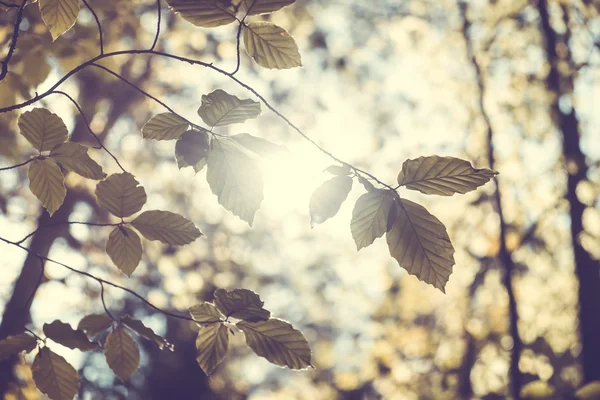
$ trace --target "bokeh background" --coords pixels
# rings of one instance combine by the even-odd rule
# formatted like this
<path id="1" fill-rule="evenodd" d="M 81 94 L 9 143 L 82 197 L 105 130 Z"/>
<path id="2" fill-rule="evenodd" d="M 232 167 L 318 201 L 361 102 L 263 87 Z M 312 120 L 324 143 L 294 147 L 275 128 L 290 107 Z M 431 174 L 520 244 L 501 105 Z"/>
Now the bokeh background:
<path id="1" fill-rule="evenodd" d="M 286 146 L 289 152 L 262 162 L 267 192 L 252 229 L 220 206 L 205 181 L 205 171 L 195 175 L 192 169 L 177 170 L 173 142 L 142 141 L 140 127 L 162 108 L 99 69 L 82 71 L 62 86 L 79 101 L 95 130 L 128 171 L 133 172 L 149 194 L 147 206 L 180 213 L 193 220 L 206 236 L 188 246 L 176 249 L 145 240 L 143 260 L 131 279 L 122 276 L 103 250 L 110 228 L 78 226 L 48 228 L 25 243 L 35 251 L 136 290 L 160 307 L 183 311 L 200 301 L 211 300 L 214 289 L 242 287 L 258 292 L 272 314 L 302 330 L 312 347 L 314 369 L 298 372 L 278 368 L 255 356 L 244 344 L 243 335 L 234 335 L 227 358 L 210 379 L 204 375 L 194 358 L 195 326 L 154 312 L 117 289 L 106 293 L 110 309 L 135 316 L 176 344 L 175 353 L 161 352 L 144 341 L 141 369 L 126 383 L 117 382 L 100 352 L 88 354 L 53 346 L 82 372 L 81 399 L 491 399 L 512 397 L 510 366 L 517 345 L 520 386 L 524 395 L 545 392 L 553 398 L 569 398 L 585 381 L 600 379 L 600 352 L 589 335 L 600 332 L 600 202 L 600 103 L 600 2 L 593 0 L 455 0 L 401 0 L 345 1 L 297 0 L 295 4 L 265 18 L 289 30 L 299 45 L 304 67 L 285 71 L 259 69 L 244 53 L 238 78 L 254 87 L 325 149 L 393 184 L 404 160 L 434 154 L 466 158 L 479 168 L 493 165 L 500 173 L 495 182 L 467 195 L 444 198 L 401 192 L 405 197 L 422 203 L 446 225 L 456 251 L 456 265 L 444 294 L 408 275 L 390 256 L 383 239 L 357 253 L 349 228 L 352 206 L 363 190 L 357 183 L 336 217 L 311 229 L 307 208 L 311 192 L 329 177 L 323 170 L 333 163 L 265 108 L 259 119 L 219 130 L 222 134 L 247 132 Z M 53 44 L 35 6 L 29 6 L 9 78 L 0 83 L 0 108 L 48 89 L 62 74 L 97 53 L 97 30 L 91 14 L 83 7 L 75 28 Z M 102 62 L 193 121 L 201 122 L 196 113 L 201 96 L 219 87 L 239 97 L 252 97 L 233 81 L 201 67 L 148 56 L 123 56 Z M 40 332 L 42 324 L 58 319 L 75 324 L 83 315 L 102 311 L 97 284 L 49 263 L 31 307 L 31 328 Z M 170 12 L 164 3 L 160 49 L 235 69 L 237 26 L 200 29 Z M 156 23 L 155 1 L 90 1 L 103 23 L 107 50 L 147 47 L 152 41 Z M 14 241 L 51 221 L 29 190 L 25 168 L 0 174 L 0 233 Z M 38 280 L 40 262 L 14 247 L 0 243 L 0 309 L 5 309 L 0 332 L 11 322 L 10 302 L 23 302 L 30 293 L 19 289 Z M 67 179 L 69 193 L 65 204 L 52 220 L 112 221 L 94 200 L 94 183 L 70 174 Z M 16 132 L 16 113 L 0 114 L 0 165 L 12 165 L 25 159 L 32 150 Z M 52 95 L 41 103 L 65 119 L 74 139 L 93 145 L 74 107 L 64 98 Z M 15 380 L 1 384 L 6 399 L 41 399 L 31 380 L 27 359 L 15 366 Z M 0 44 L 10 41 L 14 11 L 0 11 Z M 104 152 L 92 151 L 107 173 L 119 172 Z M 511 321 L 517 321 L 518 337 L 511 330 Z"/>

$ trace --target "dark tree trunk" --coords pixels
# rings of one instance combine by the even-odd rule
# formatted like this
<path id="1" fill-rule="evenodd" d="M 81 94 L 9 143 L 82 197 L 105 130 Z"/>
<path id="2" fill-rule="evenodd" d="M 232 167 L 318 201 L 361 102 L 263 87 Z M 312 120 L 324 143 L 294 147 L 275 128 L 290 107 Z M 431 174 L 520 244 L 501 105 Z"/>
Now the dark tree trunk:
<path id="1" fill-rule="evenodd" d="M 558 63 L 563 62 L 569 65 L 573 64 L 569 50 L 561 58 L 557 52 L 557 45 L 564 44 L 568 49 L 568 40 L 559 41 L 559 37 L 551 25 L 547 0 L 539 0 L 540 27 L 545 43 L 546 54 L 550 69 L 546 81 L 548 89 L 554 97 L 551 104 L 553 117 L 559 130 L 562 134 L 564 163 L 568 173 L 567 186 L 565 197 L 569 204 L 571 224 L 570 230 L 575 262 L 575 269 L 579 282 L 579 312 L 580 334 L 582 346 L 582 363 L 585 382 L 600 380 L 600 263 L 592 258 L 590 254 L 584 249 L 579 240 L 579 236 L 584 232 L 582 216 L 586 207 L 577 197 L 576 190 L 579 183 L 586 180 L 588 171 L 585 157 L 580 146 L 580 128 L 575 109 L 571 106 L 570 110 L 566 111 L 559 108 L 559 99 L 563 96 L 572 97 L 573 91 L 573 75 L 562 75 Z M 567 24 L 565 38 L 569 37 L 569 28 Z"/>

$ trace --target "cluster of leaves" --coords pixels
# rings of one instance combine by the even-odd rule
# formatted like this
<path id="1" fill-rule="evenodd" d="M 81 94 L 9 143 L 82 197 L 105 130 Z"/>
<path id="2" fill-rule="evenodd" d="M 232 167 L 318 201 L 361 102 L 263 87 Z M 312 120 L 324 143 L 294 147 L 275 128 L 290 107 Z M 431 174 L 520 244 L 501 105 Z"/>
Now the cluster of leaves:
<path id="1" fill-rule="evenodd" d="M 108 365 L 121 381 L 126 381 L 139 368 L 140 358 L 139 348 L 131 333 L 154 343 L 162 350 L 175 350 L 170 343 L 138 320 L 126 315 L 115 321 L 107 315 L 94 314 L 83 317 L 75 330 L 68 324 L 58 320 L 43 326 L 44 339 L 25 332 L 0 340 L 0 361 L 20 353 L 29 353 L 37 347 L 39 350 L 31 366 L 33 379 L 39 390 L 54 400 L 71 400 L 78 392 L 80 383 L 78 371 L 61 356 L 52 351 L 47 344 L 47 339 L 66 347 L 86 352 L 102 348 Z M 303 369 L 311 366 L 311 350 L 302 333 L 283 320 L 272 318 L 270 312 L 263 308 L 264 303 L 256 293 L 243 289 L 228 291 L 218 288 L 214 294 L 214 303 L 205 302 L 189 308 L 190 315 L 200 328 L 196 342 L 198 363 L 206 374 L 211 374 L 225 356 L 229 341 L 229 331 L 234 327 L 244 333 L 248 346 L 258 355 L 279 366 L 286 366 L 292 369 Z"/>

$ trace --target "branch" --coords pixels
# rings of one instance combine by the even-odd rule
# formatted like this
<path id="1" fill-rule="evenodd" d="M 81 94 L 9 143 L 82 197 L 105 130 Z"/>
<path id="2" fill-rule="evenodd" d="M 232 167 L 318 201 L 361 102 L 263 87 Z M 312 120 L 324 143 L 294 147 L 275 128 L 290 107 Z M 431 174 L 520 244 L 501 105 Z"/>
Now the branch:
<path id="1" fill-rule="evenodd" d="M 104 227 L 113 226 L 117 226 L 121 223 L 92 223 L 88 222 L 70 221 L 62 221 L 60 222 L 53 223 L 38 227 L 37 229 L 30 233 L 20 240 L 14 243 L 21 244 L 38 232 L 40 230 L 55 226 L 68 225 L 78 225 L 97 226 Z"/>
<path id="2" fill-rule="evenodd" d="M 1 64 L 2 66 L 0 72 L 0 81 L 2 81 L 6 76 L 8 72 L 8 66 L 13 55 L 16 49 L 19 33 L 20 25 L 22 21 L 24 14 L 24 9 L 26 4 L 28 0 L 23 0 L 18 10 L 16 19 L 14 24 L 13 35 L 9 50 L 5 58 Z"/>
<path id="3" fill-rule="evenodd" d="M 11 166 L 0 168 L 0 171 L 3 171 L 17 168 L 28 164 L 38 158 L 36 157 L 28 160 L 19 164 Z"/>
<path id="4" fill-rule="evenodd" d="M 92 14 L 94 18 L 98 28 L 99 34 L 99 39 L 100 55 L 104 54 L 104 53 L 103 32 L 101 24 L 97 15 L 93 8 L 88 4 L 87 0 L 82 0 L 85 5 Z"/>
<path id="5" fill-rule="evenodd" d="M 154 50 L 158 42 L 160 34 L 162 13 L 161 6 L 161 1 L 157 0 L 157 26 L 155 35 L 153 43 L 150 48 L 150 50 Z"/>
<path id="6" fill-rule="evenodd" d="M 5 7 L 8 8 L 18 8 L 21 6 L 14 4 L 10 4 L 3 1 L 0 1 L 0 5 Z"/>
<path id="7" fill-rule="evenodd" d="M 116 156 L 111 153 L 104 145 L 98 136 L 93 132 L 87 119 L 83 111 L 79 105 L 70 95 L 65 92 L 57 90 L 53 90 L 48 94 L 60 94 L 68 98 L 74 105 L 77 109 L 81 116 L 88 130 L 94 137 L 98 143 L 100 149 L 103 149 L 115 162 L 118 166 L 123 172 L 127 172 L 117 159 Z"/>
<path id="8" fill-rule="evenodd" d="M 191 321 L 195 321 L 191 317 L 177 314 L 164 310 L 156 306 L 144 298 L 144 297 L 133 290 L 106 280 L 98 277 L 90 273 L 76 269 L 65 264 L 54 260 L 36 253 L 25 247 L 22 244 L 8 240 L 0 236 L 0 241 L 4 242 L 10 245 L 13 245 L 19 248 L 43 261 L 50 262 L 63 267 L 71 271 L 94 280 L 101 284 L 106 284 L 124 291 L 132 295 L 142 301 L 149 307 L 167 316 L 174 318 Z"/>

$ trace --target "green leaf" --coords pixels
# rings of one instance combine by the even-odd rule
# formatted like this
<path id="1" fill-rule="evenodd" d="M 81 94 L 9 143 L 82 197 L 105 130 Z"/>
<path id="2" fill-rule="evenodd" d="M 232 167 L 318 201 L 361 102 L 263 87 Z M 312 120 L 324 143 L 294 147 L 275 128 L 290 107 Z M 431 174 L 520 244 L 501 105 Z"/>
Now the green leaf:
<path id="1" fill-rule="evenodd" d="M 334 175 L 341 176 L 347 176 L 351 175 L 352 171 L 349 166 L 345 165 L 340 166 L 334 165 L 332 165 L 325 169 L 325 172 L 328 172 Z"/>
<path id="2" fill-rule="evenodd" d="M 425 194 L 446 196 L 450 196 L 456 193 L 464 194 L 473 190 L 486 183 L 499 173 L 488 168 L 480 169 L 474 169 L 468 161 L 452 157 L 442 157 L 433 155 L 405 161 L 401 171 L 398 176 L 398 184 L 412 190 L 417 190 Z"/>
<path id="3" fill-rule="evenodd" d="M 106 209 L 112 214 L 118 217 L 127 217 L 141 210 L 147 199 L 146 191 L 130 173 L 120 173 L 110 175 L 110 176 L 97 184 L 95 192 L 99 205 Z"/>
<path id="4" fill-rule="evenodd" d="M 270 312 L 263 308 L 264 302 L 260 300 L 259 295 L 251 290 L 243 289 L 236 289 L 229 291 L 222 289 L 217 289 L 214 293 L 214 302 L 218 310 L 226 316 L 253 322 L 270 319 Z"/>
<path id="5" fill-rule="evenodd" d="M 150 119 L 142 128 L 142 134 L 145 139 L 162 140 L 169 140 L 178 139 L 189 127 L 189 122 L 177 115 L 172 113 L 161 113 Z"/>
<path id="6" fill-rule="evenodd" d="M 64 184 L 64 177 L 58 165 L 50 159 L 47 158 L 43 159 L 36 159 L 30 165 L 28 175 L 30 182 L 30 190 L 40 201 L 51 217 L 61 206 L 66 196 L 66 188 Z"/>
<path id="7" fill-rule="evenodd" d="M 53 400 L 72 400 L 78 392 L 80 383 L 77 371 L 61 356 L 44 347 L 37 354 L 31 367 L 33 379 L 38 389 L 43 393 Z"/>
<path id="8" fill-rule="evenodd" d="M 575 396 L 578 399 L 587 400 L 591 400 L 600 398 L 600 381 L 592 381 L 580 388 L 576 391 Z"/>
<path id="9" fill-rule="evenodd" d="M 346 199 L 351 190 L 353 181 L 349 176 L 336 176 L 325 182 L 314 191 L 310 199 L 309 206 L 311 221 L 311 225 L 319 224 L 336 215 L 342 204 Z"/>
<path id="10" fill-rule="evenodd" d="M 190 166 L 194 167 L 196 173 L 203 169 L 206 164 L 207 158 L 210 148 L 209 137 L 206 131 L 191 130 L 186 132 L 177 140 L 175 148 L 175 154 L 179 169 Z"/>
<path id="11" fill-rule="evenodd" d="M 249 119 L 253 119 L 259 116 L 261 112 L 260 103 L 249 99 L 240 99 L 233 95 L 231 95 L 220 89 L 218 89 L 207 95 L 203 95 L 201 100 L 202 104 L 198 110 L 198 114 L 206 124 L 212 127 L 219 126 L 224 126 L 236 123 L 242 123 Z"/>
<path id="12" fill-rule="evenodd" d="M 270 362 L 279 366 L 286 366 L 292 369 L 303 369 L 311 365 L 311 348 L 301 332 L 295 329 L 288 323 L 279 319 L 270 319 L 266 321 L 256 322 L 251 322 L 241 321 L 235 325 L 244 332 L 247 344 L 257 355 L 265 358 Z"/>
<path id="13" fill-rule="evenodd" d="M 201 328 L 196 339 L 197 357 L 197 362 L 206 375 L 210 375 L 221 362 L 225 356 L 228 347 L 229 339 L 227 327 L 221 323 L 215 323 Z"/>
<path id="14" fill-rule="evenodd" d="M 409 274 L 414 275 L 419 279 L 434 286 L 445 293 L 445 286 L 451 273 L 454 262 L 454 249 L 443 224 L 420 205 L 402 198 L 401 203 L 397 208 L 398 212 L 396 220 L 392 228 L 387 234 L 387 241 L 390 253 Z"/>
<path id="15" fill-rule="evenodd" d="M 158 346 L 160 350 L 163 350 L 165 347 L 173 352 L 173 345 L 169 343 L 166 339 L 161 336 L 156 334 L 153 330 L 145 326 L 141 320 L 134 319 L 129 316 L 123 316 L 120 321 L 130 328 L 137 334 L 142 337 L 153 342 Z"/>
<path id="16" fill-rule="evenodd" d="M 105 330 L 109 328 L 112 324 L 113 320 L 105 314 L 92 314 L 86 316 L 80 320 L 77 329 L 84 331 L 87 335 L 91 337 L 95 336 Z"/>
<path id="17" fill-rule="evenodd" d="M 114 229 L 110 234 L 107 242 L 106 249 L 107 253 L 115 265 L 124 273 L 129 277 L 134 272 L 141 259 L 142 251 L 141 239 L 132 229 L 120 226 Z"/>
<path id="18" fill-rule="evenodd" d="M 68 136 L 68 132 L 66 126 L 60 117 L 46 109 L 40 108 L 34 108 L 33 110 L 25 112 L 19 117 L 18 124 L 21 135 L 25 137 L 34 147 L 41 152 L 50 150 L 57 145 L 66 141 Z"/>
<path id="19" fill-rule="evenodd" d="M 124 382 L 137 370 L 140 360 L 140 353 L 137 345 L 131 336 L 123 326 L 119 325 L 108 335 L 105 345 L 104 352 L 107 363 L 119 379 Z"/>
<path id="20" fill-rule="evenodd" d="M 105 178 L 106 174 L 102 171 L 102 167 L 89 157 L 87 147 L 77 143 L 70 142 L 66 142 L 58 145 L 53 148 L 50 153 L 50 157 L 61 165 L 65 169 L 76 173 L 85 178 L 97 180 Z"/>
<path id="21" fill-rule="evenodd" d="M 251 135 L 246 133 L 239 134 L 230 136 L 230 139 L 234 141 L 243 147 L 259 155 L 264 157 L 268 157 L 285 151 L 285 147 L 278 145 L 264 139 L 257 137 Z"/>
<path id="22" fill-rule="evenodd" d="M 209 324 L 221 321 L 223 317 L 221 314 L 213 304 L 208 302 L 203 302 L 203 303 L 195 305 L 189 308 L 189 312 L 194 321 L 200 324 Z"/>
<path id="23" fill-rule="evenodd" d="M 71 28 L 76 22 L 80 8 L 79 4 L 79 0 L 40 0 L 40 10 L 43 21 L 50 30 L 53 40 L 55 40 Z"/>
<path id="24" fill-rule="evenodd" d="M 189 244 L 202 235 L 200 231 L 192 222 L 180 215 L 168 211 L 154 210 L 144 212 L 134 219 L 131 223 L 147 240 L 158 240 L 166 244 L 179 246 Z"/>
<path id="25" fill-rule="evenodd" d="M 195 25 L 210 28 L 225 25 L 235 21 L 235 10 L 230 1 L 224 0 L 166 0 L 173 11 L 180 14 L 183 18 Z"/>
<path id="26" fill-rule="evenodd" d="M 244 45 L 249 56 L 253 58 L 258 65 L 266 68 L 287 69 L 302 66 L 301 59 L 296 43 L 286 30 L 269 22 L 260 21 L 258 22 L 250 22 L 244 27 L 243 34 Z"/>
<path id="27" fill-rule="evenodd" d="M 250 10 L 249 15 L 254 15 L 270 13 L 278 10 L 288 5 L 294 4 L 295 0 L 242 0 L 242 6 L 244 15 L 249 8 Z M 251 5 L 253 7 L 250 9 Z"/>
<path id="28" fill-rule="evenodd" d="M 90 342 L 85 333 L 81 330 L 75 330 L 68 324 L 58 320 L 56 320 L 49 324 L 44 324 L 43 329 L 44 333 L 47 337 L 55 342 L 72 349 L 78 349 L 82 351 L 88 351 L 96 349 L 98 347 L 96 343 Z"/>
<path id="29" fill-rule="evenodd" d="M 225 208 L 252 226 L 254 215 L 259 208 L 263 198 L 263 181 L 260 169 L 256 163 L 249 155 L 247 151 L 231 140 L 225 139 L 213 139 L 213 146 L 208 158 L 207 180 L 212 191 L 218 198 L 219 203 Z"/>
<path id="30" fill-rule="evenodd" d="M 361 195 L 357 201 L 353 210 L 351 225 L 351 231 L 358 250 L 362 248 L 367 247 L 373 243 L 375 239 L 380 237 L 391 228 L 390 220 L 390 216 L 395 214 L 395 201 L 392 194 L 385 190 L 378 190 Z"/>
<path id="31" fill-rule="evenodd" d="M 33 350 L 36 346 L 37 342 L 36 338 L 26 333 L 23 333 L 15 335 L 6 337 L 5 339 L 0 340 L 0 360 L 5 360 L 14 355 L 23 351 L 28 353 Z"/>

